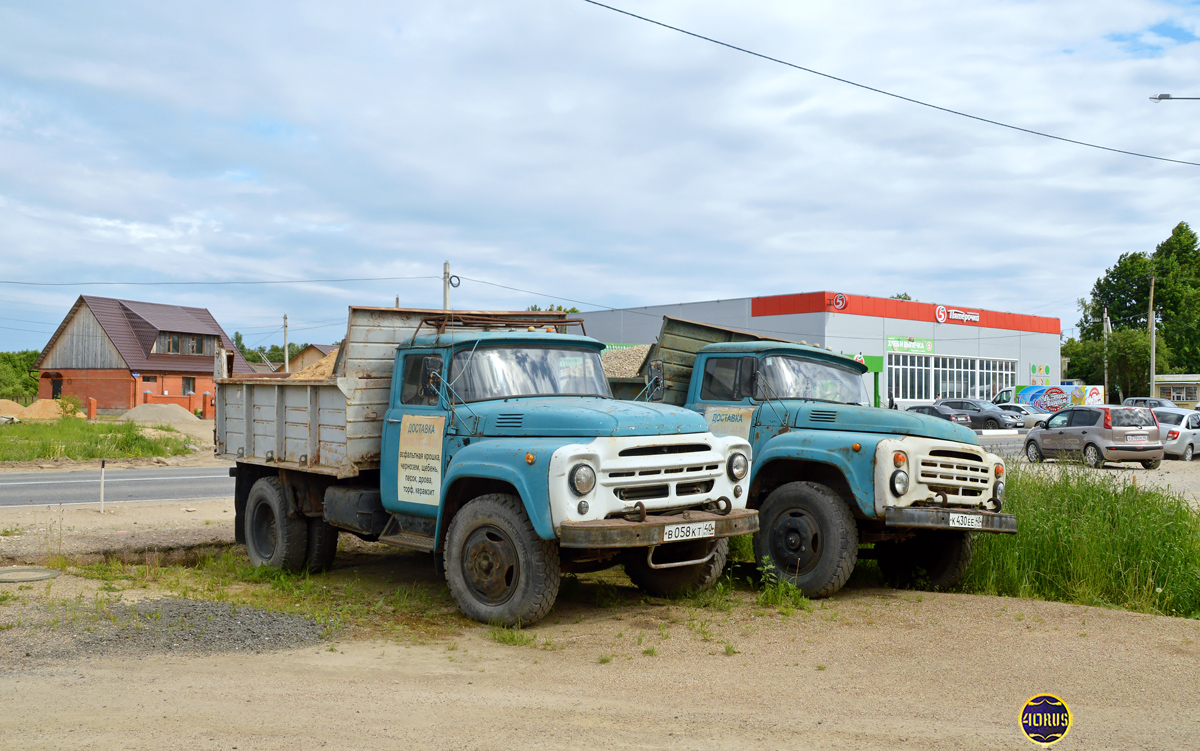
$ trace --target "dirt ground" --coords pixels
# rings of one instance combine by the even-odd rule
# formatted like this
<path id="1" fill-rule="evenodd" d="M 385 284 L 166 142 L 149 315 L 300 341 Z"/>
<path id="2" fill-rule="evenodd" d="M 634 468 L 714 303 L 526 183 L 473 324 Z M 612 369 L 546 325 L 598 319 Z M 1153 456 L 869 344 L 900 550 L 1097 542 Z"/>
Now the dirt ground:
<path id="1" fill-rule="evenodd" d="M 230 613 L 211 603 L 165 602 L 155 590 L 122 591 L 132 627 L 129 640 L 112 638 L 92 619 L 67 617 L 108 594 L 105 582 L 64 575 L 48 582 L 0 585 L 0 747 L 27 749 L 90 748 L 278 749 L 416 747 L 465 749 L 536 748 L 1006 749 L 1030 747 L 1018 728 L 1020 708 L 1034 693 L 1055 693 L 1070 705 L 1075 723 L 1059 749 L 1200 749 L 1200 622 L 1027 600 L 854 587 L 788 618 L 745 595 L 727 612 L 637 597 L 622 583 L 620 603 L 608 607 L 563 597 L 550 617 L 531 628 L 536 646 L 506 646 L 493 640 L 489 627 L 463 622 L 442 636 L 399 641 L 354 640 L 342 635 L 317 641 L 302 625 L 260 612 Z M 21 526 L 23 533 L 0 538 L 0 555 L 22 538 L 35 548 L 59 546 L 71 555 L 232 538 L 229 502 L 175 504 L 130 504 L 102 517 L 92 508 L 0 509 L 0 530 Z M 434 580 L 427 556 L 397 552 L 360 576 L 381 577 L 395 586 Z M 182 627 L 188 613 L 207 624 L 201 635 Z M 38 613 L 55 618 L 34 630 L 26 623 Z"/>

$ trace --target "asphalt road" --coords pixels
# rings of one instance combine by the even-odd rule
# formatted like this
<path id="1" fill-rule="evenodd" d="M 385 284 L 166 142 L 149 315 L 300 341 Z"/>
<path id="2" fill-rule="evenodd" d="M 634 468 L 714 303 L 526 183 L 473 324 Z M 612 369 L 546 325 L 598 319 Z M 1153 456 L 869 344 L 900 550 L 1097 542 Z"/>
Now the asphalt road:
<path id="1" fill-rule="evenodd" d="M 233 497 L 235 480 L 228 476 L 228 467 L 166 467 L 168 468 L 105 470 L 105 502 L 181 501 Z M 0 474 L 0 506 L 47 505 L 100 503 L 100 470 L 95 471 L 43 472 Z"/>

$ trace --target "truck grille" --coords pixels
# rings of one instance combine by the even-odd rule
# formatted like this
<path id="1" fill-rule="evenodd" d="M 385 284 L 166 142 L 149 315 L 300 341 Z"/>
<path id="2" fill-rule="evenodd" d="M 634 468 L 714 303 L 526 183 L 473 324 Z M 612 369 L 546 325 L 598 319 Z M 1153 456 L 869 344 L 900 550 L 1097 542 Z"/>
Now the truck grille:
<path id="1" fill-rule="evenodd" d="M 918 481 L 929 486 L 933 490 L 944 493 L 948 496 L 979 497 L 987 490 L 990 480 L 989 468 L 983 463 L 982 458 L 967 453 L 941 450 L 919 460 L 918 469 Z"/>
<path id="2" fill-rule="evenodd" d="M 617 459 L 605 461 L 600 469 L 601 485 L 606 486 L 615 497 L 626 502 L 658 500 L 693 497 L 711 492 L 715 486 L 715 479 L 724 473 L 723 461 L 714 461 L 711 445 L 701 443 L 683 443 L 633 447 L 620 451 Z"/>

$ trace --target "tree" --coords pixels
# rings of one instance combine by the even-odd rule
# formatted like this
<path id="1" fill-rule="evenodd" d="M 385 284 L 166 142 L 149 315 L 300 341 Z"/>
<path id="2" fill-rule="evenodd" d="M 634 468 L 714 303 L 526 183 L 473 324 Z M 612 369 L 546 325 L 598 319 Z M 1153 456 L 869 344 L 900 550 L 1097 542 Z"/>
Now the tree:
<path id="1" fill-rule="evenodd" d="M 910 301 L 914 299 L 906 292 L 899 292 L 901 293 L 894 294 L 889 297 L 889 299 L 892 299 Z"/>
<path id="2" fill-rule="evenodd" d="M 0 352 L 0 398 L 9 399 L 15 399 L 19 397 L 36 395 L 38 388 L 37 376 L 30 375 L 40 353 L 35 350 L 13 352 Z"/>
<path id="3" fill-rule="evenodd" d="M 543 308 L 535 304 L 526 307 L 525 311 L 538 312 L 554 312 L 577 313 L 582 312 L 576 307 L 565 308 L 561 305 L 553 305 Z"/>
<path id="4" fill-rule="evenodd" d="M 1114 393 L 1106 396 L 1110 402 L 1116 401 L 1115 397 L 1149 396 L 1149 333 L 1144 329 L 1119 329 L 1113 331 L 1108 340 L 1109 384 Z M 1062 345 L 1062 356 L 1071 358 L 1065 377 L 1078 378 L 1089 384 L 1102 384 L 1104 380 L 1104 340 L 1079 340 L 1072 338 Z M 1156 346 L 1156 372 L 1169 372 L 1172 353 L 1169 346 L 1160 339 Z"/>

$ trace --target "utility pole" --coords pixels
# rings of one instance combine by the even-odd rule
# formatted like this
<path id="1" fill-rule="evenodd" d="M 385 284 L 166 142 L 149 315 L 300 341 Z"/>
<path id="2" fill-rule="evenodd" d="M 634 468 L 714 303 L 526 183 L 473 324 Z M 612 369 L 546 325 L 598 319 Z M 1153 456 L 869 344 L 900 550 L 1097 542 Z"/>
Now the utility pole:
<path id="1" fill-rule="evenodd" d="M 445 261 L 443 267 L 443 310 L 449 310 L 449 301 L 450 279 L 449 262 Z"/>
<path id="2" fill-rule="evenodd" d="M 1148 320 L 1150 340 L 1150 391 L 1149 396 L 1153 397 L 1156 396 L 1155 391 L 1156 369 L 1156 326 L 1154 302 L 1154 297 L 1155 275 L 1151 273 L 1150 280 L 1150 286 Z"/>
<path id="3" fill-rule="evenodd" d="M 290 372 L 289 361 L 288 327 L 288 319 L 287 314 L 284 314 L 283 319 L 283 332 L 284 344 L 283 346 L 284 356 L 283 366 L 284 372 Z"/>
<path id="4" fill-rule="evenodd" d="M 1103 343 L 1104 365 L 1104 395 L 1105 403 L 1110 403 L 1109 380 L 1109 368 L 1108 351 L 1107 347 L 1108 337 L 1111 332 L 1111 323 L 1106 306 L 1105 306 L 1103 320 Z"/>

